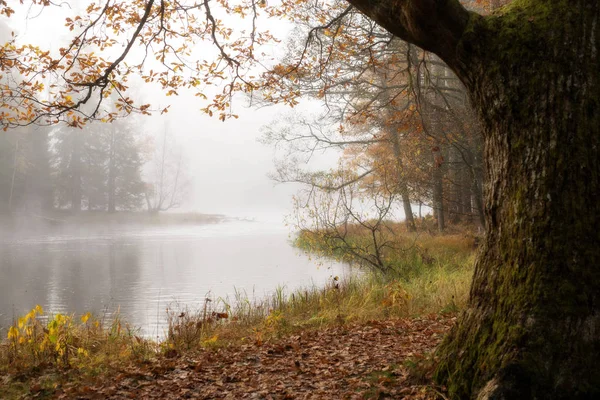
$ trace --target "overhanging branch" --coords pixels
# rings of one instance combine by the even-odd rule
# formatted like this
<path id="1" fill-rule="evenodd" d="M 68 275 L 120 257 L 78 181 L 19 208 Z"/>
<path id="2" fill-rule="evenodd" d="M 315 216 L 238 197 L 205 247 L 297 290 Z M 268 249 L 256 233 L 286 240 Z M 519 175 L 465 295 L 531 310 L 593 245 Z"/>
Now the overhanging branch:
<path id="1" fill-rule="evenodd" d="M 463 7 L 458 0 L 347 0 L 354 6 L 385 29 L 404 40 L 436 54 L 441 58 L 453 69 L 458 68 L 456 50 L 470 17 L 470 12 Z"/>

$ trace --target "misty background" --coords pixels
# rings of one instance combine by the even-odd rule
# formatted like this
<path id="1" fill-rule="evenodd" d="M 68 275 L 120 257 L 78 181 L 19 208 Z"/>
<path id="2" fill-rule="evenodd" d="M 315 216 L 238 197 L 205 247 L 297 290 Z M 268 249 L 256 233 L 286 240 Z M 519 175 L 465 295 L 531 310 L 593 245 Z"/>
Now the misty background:
<path id="1" fill-rule="evenodd" d="M 345 273 L 347 265 L 330 260 L 317 260 L 292 247 L 290 241 L 292 228 L 284 225 L 284 218 L 293 211 L 292 197 L 300 184 L 276 184 L 268 175 L 274 171 L 274 159 L 286 156 L 277 152 L 274 146 L 259 143 L 263 128 L 275 120 L 286 119 L 293 111 L 287 106 L 250 107 L 250 98 L 236 96 L 233 106 L 238 117 L 223 122 L 201 111 L 202 102 L 191 93 L 181 89 L 178 96 L 166 96 L 161 87 L 134 79 L 130 82 L 131 94 L 138 104 L 150 103 L 155 111 L 151 116 L 134 115 L 112 123 L 91 123 L 79 129 L 64 126 L 28 126 L 5 133 L 0 142 L 1 186 L 0 207 L 17 218 L 0 228 L 0 333 L 15 318 L 38 304 L 50 313 L 84 313 L 89 311 L 106 316 L 118 310 L 146 335 L 162 335 L 166 326 L 164 310 L 169 305 L 196 307 L 208 298 L 233 300 L 240 292 L 247 299 L 261 298 L 279 288 L 288 290 L 311 285 L 322 285 L 333 277 Z M 82 12 L 73 1 L 69 12 L 66 2 L 61 8 L 20 6 L 29 11 L 27 20 L 0 18 L 0 41 L 7 42 L 15 33 L 22 44 L 28 42 L 57 51 L 73 36 L 64 26 L 64 17 Z M 173 195 L 167 190 L 167 203 L 175 197 L 176 207 L 164 206 L 165 214 L 192 214 L 189 218 L 164 221 L 159 217 L 145 217 L 160 180 L 160 165 L 165 145 L 168 187 L 176 174 L 179 190 Z M 311 168 L 325 168 L 336 163 L 337 155 L 318 152 L 311 157 Z M 139 211 L 145 215 L 128 223 L 119 213 L 109 215 L 112 196 L 114 211 Z M 110 194 L 112 160 L 115 153 L 121 158 L 116 167 L 116 193 Z M 73 147 L 79 140 L 84 152 L 77 167 L 73 168 Z M 284 23 L 274 22 L 273 28 L 283 40 L 291 29 Z M 296 108 L 310 113 L 320 110 L 320 105 L 307 102 Z M 225 220 L 199 216 L 194 213 L 227 215 Z M 273 60 L 279 50 L 273 46 Z M 82 171 L 74 178 L 73 169 Z M 223 90 L 215 85 L 213 93 Z"/>
<path id="2" fill-rule="evenodd" d="M 233 111 L 240 117 L 222 122 L 200 110 L 203 104 L 197 97 L 183 89 L 178 91 L 179 95 L 169 96 L 157 85 L 145 83 L 134 78 L 130 85 L 132 95 L 138 104 L 150 103 L 155 111 L 151 116 L 131 116 L 136 131 L 149 140 L 151 146 L 159 147 L 165 132 L 169 135 L 168 146 L 181 160 L 186 182 L 185 195 L 181 204 L 169 211 L 211 213 L 246 218 L 254 218 L 280 223 L 292 210 L 291 196 L 298 190 L 299 184 L 276 184 L 268 175 L 274 171 L 274 160 L 279 157 L 274 147 L 260 143 L 261 130 L 277 118 L 296 111 L 311 113 L 318 113 L 323 107 L 316 102 L 306 101 L 294 110 L 281 104 L 260 108 L 250 106 L 251 99 L 237 95 L 233 102 Z M 84 5 L 77 3 L 65 3 L 60 7 L 38 7 L 27 5 L 20 6 L 22 10 L 27 9 L 27 20 L 0 18 L 0 41 L 5 42 L 11 38 L 11 31 L 18 37 L 20 42 L 30 42 L 42 47 L 56 50 L 67 43 L 73 35 L 64 25 L 63 18 L 83 12 Z M 318 152 L 313 155 L 310 168 L 317 169 L 335 165 L 337 158 L 337 152 L 330 155 Z M 284 43 L 291 31 L 291 25 L 282 21 L 270 21 L 270 29 Z M 272 61 L 281 55 L 282 49 L 276 45 L 262 50 L 272 54 Z M 142 179 L 147 182 L 151 167 L 144 165 Z M 210 47 L 199 44 L 197 52 L 209 51 Z M 215 85 L 211 90 L 217 94 L 223 89 Z M 155 112 L 168 107 L 168 113 Z M 49 130 L 56 132 L 56 127 Z"/>

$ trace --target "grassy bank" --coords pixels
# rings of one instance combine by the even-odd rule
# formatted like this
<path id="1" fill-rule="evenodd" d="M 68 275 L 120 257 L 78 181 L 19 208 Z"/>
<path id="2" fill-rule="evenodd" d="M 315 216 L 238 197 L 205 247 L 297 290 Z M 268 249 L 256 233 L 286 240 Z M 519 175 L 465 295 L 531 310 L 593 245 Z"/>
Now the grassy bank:
<path id="1" fill-rule="evenodd" d="M 189 355 L 206 349 L 247 344 L 260 346 L 264 343 L 299 331 L 314 330 L 347 324 L 435 313 L 451 313 L 460 309 L 465 303 L 472 272 L 471 267 L 474 255 L 473 239 L 463 234 L 442 236 L 427 235 L 402 238 L 418 244 L 409 251 L 398 253 L 397 265 L 407 266 L 392 274 L 367 272 L 341 280 L 334 276 L 324 288 L 310 287 L 290 293 L 278 290 L 265 300 L 251 301 L 241 292 L 233 299 L 209 299 L 197 310 L 174 308 L 168 311 L 169 329 L 161 343 L 145 339 L 118 317 L 108 321 L 87 314 L 82 316 L 46 315 L 39 306 L 16 321 L 0 346 L 0 381 L 7 392 L 0 397 L 12 398 L 34 393 L 51 394 L 65 382 L 81 384 L 98 379 L 106 379 L 124 368 L 143 364 L 154 360 Z M 305 238 L 300 237 L 299 244 L 306 247 L 302 242 Z"/>
<path id="2" fill-rule="evenodd" d="M 450 226 L 444 234 L 437 233 L 434 227 L 430 227 L 426 220 L 418 232 L 407 232 L 403 223 L 387 223 L 380 225 L 375 229 L 368 229 L 376 224 L 365 224 L 368 226 L 350 225 L 333 230 L 301 231 L 295 241 L 296 246 L 312 254 L 317 254 L 357 265 L 369 270 L 376 270 L 394 278 L 410 278 L 427 272 L 433 267 L 440 267 L 445 270 L 462 269 L 471 263 L 479 239 L 470 226 Z"/>

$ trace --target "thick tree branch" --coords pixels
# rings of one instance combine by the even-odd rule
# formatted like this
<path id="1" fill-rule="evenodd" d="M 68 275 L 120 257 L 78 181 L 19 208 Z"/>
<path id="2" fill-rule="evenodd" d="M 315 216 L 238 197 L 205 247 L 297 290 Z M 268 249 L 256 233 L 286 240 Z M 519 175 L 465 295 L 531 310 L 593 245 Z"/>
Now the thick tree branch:
<path id="1" fill-rule="evenodd" d="M 470 13 L 456 0 L 347 0 L 354 6 L 391 33 L 406 41 L 436 54 L 441 58 L 453 69 L 458 68 L 456 49 L 470 18 Z"/>

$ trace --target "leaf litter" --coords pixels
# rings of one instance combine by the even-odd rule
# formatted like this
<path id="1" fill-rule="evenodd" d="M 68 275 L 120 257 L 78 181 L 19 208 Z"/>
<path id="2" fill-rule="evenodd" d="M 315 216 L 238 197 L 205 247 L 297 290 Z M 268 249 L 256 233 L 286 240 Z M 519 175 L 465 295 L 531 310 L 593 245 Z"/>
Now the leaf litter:
<path id="1" fill-rule="evenodd" d="M 305 330 L 293 335 L 260 343 L 233 344 L 223 347 L 208 348 L 180 355 L 170 354 L 149 362 L 135 364 L 124 368 L 109 378 L 98 376 L 97 381 L 87 384 L 71 381 L 58 387 L 52 394 L 41 392 L 33 397 L 67 399 L 252 399 L 380 399 L 384 398 L 403 399 L 444 399 L 443 388 L 433 386 L 429 372 L 415 373 L 420 361 L 426 360 L 456 319 L 453 315 L 430 315 L 422 317 L 368 322 L 360 324 L 348 324 L 314 330 Z"/>

